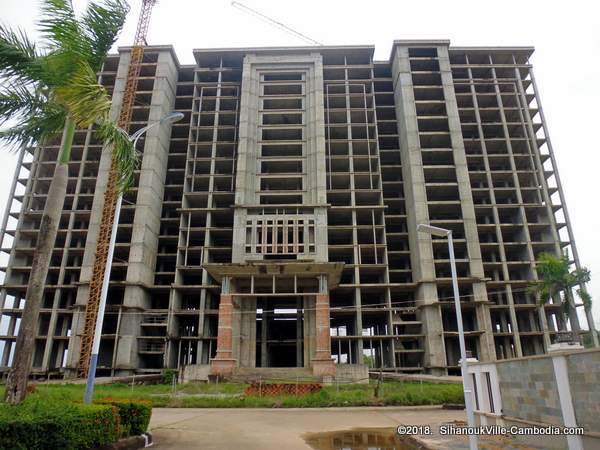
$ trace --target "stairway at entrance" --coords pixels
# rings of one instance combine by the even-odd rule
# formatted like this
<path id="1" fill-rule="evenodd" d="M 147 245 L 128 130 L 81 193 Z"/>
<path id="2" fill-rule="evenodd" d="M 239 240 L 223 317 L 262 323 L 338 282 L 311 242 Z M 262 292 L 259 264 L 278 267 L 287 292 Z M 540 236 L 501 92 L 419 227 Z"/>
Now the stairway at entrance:
<path id="1" fill-rule="evenodd" d="M 289 382 L 321 382 L 323 377 L 314 376 L 311 368 L 299 367 L 293 367 L 275 368 L 271 367 L 259 368 L 240 367 L 235 369 L 231 379 L 232 381 L 243 382 L 266 381 Z"/>

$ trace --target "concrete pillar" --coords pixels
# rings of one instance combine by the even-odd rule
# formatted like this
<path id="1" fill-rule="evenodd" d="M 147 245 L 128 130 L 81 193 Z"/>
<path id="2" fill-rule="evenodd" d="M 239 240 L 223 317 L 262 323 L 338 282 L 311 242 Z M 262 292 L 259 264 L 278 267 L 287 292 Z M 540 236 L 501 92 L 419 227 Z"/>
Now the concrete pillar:
<path id="1" fill-rule="evenodd" d="M 269 362 L 268 353 L 268 347 L 267 343 L 268 337 L 269 313 L 267 310 L 270 307 L 266 304 L 263 308 L 261 330 L 261 367 L 268 367 Z"/>
<path id="2" fill-rule="evenodd" d="M 454 83 L 447 46 L 440 46 L 437 50 L 443 91 L 446 105 L 456 176 L 461 204 L 461 209 L 471 277 L 478 279 L 472 286 L 476 308 L 477 328 L 484 333 L 479 338 L 480 360 L 487 361 L 495 359 L 495 348 L 488 303 L 487 292 L 485 282 L 481 281 L 485 276 L 479 240 L 478 230 L 465 149 L 463 140 L 462 129 L 454 87 Z"/>
<path id="3" fill-rule="evenodd" d="M 164 124 L 150 129 L 145 136 L 137 193 L 135 214 L 133 222 L 125 290 L 123 305 L 133 312 L 141 312 L 151 307 L 151 295 L 145 286 L 152 285 L 154 281 L 156 258 L 158 250 L 158 237 L 160 233 L 162 204 L 164 195 L 164 185 L 167 171 L 169 147 L 171 132 L 170 126 Z M 164 51 L 159 53 L 149 115 L 149 123 L 155 123 L 174 109 L 177 78 L 177 67 L 172 53 Z M 139 314 L 125 315 L 121 323 L 121 328 L 118 332 L 120 336 L 117 348 L 116 370 L 121 373 L 134 370 L 140 366 L 138 351 L 139 336 L 143 335 L 140 325 L 143 315 Z M 165 338 L 165 354 L 168 350 L 168 338 Z"/>
<path id="4" fill-rule="evenodd" d="M 219 306 L 217 346 L 216 356 L 211 361 L 211 374 L 223 376 L 231 375 L 237 365 L 237 361 L 233 356 L 233 337 L 232 333 L 233 311 L 233 296 L 230 294 L 221 294 Z"/>
<path id="5" fill-rule="evenodd" d="M 417 225 L 421 223 L 429 223 L 429 216 L 416 110 L 408 47 L 402 46 L 395 46 L 392 58 L 392 73 L 394 81 L 394 94 L 396 109 L 402 166 L 402 177 L 404 181 L 405 204 L 407 213 L 407 224 L 414 282 L 419 284 L 414 298 L 419 308 L 419 320 L 423 323 L 424 345 L 424 365 L 429 372 L 436 375 L 445 375 L 445 349 L 440 307 L 438 302 L 431 236 L 424 233 L 417 233 Z"/>
<path id="6" fill-rule="evenodd" d="M 234 352 L 239 362 L 240 367 L 256 367 L 256 298 L 248 297 L 237 297 L 238 311 L 239 320 L 233 328 L 233 344 L 236 349 L 236 340 L 238 351 Z M 240 330 L 237 334 L 235 330 Z"/>
<path id="7" fill-rule="evenodd" d="M 315 354 L 315 325 L 314 327 L 315 319 L 315 300 L 313 296 L 306 296 L 303 298 L 304 308 L 303 333 L 304 337 L 303 343 L 304 367 L 309 367 L 311 364 Z"/>
<path id="8" fill-rule="evenodd" d="M 330 319 L 329 294 L 317 294 L 315 300 L 315 324 L 316 328 L 315 341 L 315 355 L 312 361 L 313 373 L 318 376 L 334 376 L 336 371 L 335 365 L 331 357 Z"/>
<path id="9" fill-rule="evenodd" d="M 296 329 L 296 367 L 302 367 L 303 358 L 302 357 L 302 298 L 299 297 L 297 300 Z"/>

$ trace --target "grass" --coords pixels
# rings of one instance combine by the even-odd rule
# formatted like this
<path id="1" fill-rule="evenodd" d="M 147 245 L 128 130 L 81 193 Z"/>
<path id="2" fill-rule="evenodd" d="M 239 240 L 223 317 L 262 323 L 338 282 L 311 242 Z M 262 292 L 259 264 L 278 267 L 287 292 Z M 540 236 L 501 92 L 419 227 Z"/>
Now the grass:
<path id="1" fill-rule="evenodd" d="M 440 384 L 408 382 L 383 382 L 378 399 L 374 394 L 375 381 L 368 384 L 353 384 L 327 386 L 317 393 L 300 396 L 283 395 L 274 397 L 244 396 L 243 392 L 247 385 L 239 383 L 222 383 L 218 384 L 192 383 L 177 386 L 177 392 L 174 396 L 170 385 L 137 385 L 133 387 L 125 384 L 98 385 L 95 389 L 95 398 L 109 397 L 116 398 L 132 398 L 152 401 L 154 407 L 181 407 L 214 408 L 299 407 L 370 406 L 402 406 L 451 404 L 463 403 L 462 386 L 457 384 Z M 85 386 L 69 384 L 37 385 L 37 391 L 29 396 L 37 397 L 41 400 L 82 400 Z"/>

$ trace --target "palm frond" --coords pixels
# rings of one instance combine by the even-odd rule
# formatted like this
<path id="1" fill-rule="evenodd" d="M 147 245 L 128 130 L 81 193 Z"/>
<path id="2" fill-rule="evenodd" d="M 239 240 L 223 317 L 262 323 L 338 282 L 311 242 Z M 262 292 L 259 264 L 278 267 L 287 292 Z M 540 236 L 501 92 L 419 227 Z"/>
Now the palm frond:
<path id="1" fill-rule="evenodd" d="M 579 297 L 582 301 L 586 310 L 588 310 L 591 308 L 592 300 L 591 295 L 586 291 L 582 289 L 578 289 L 576 292 Z"/>
<path id="2" fill-rule="evenodd" d="M 557 292 L 552 285 L 547 283 L 542 280 L 538 280 L 529 284 L 527 288 L 528 293 L 539 297 L 538 303 L 541 305 L 545 305 L 555 296 Z"/>
<path id="3" fill-rule="evenodd" d="M 569 273 L 569 267 L 568 256 L 564 255 L 560 256 L 561 257 L 548 253 L 541 253 L 538 257 L 536 263 L 536 268 L 539 278 L 545 281 L 553 283 L 557 285 L 564 285 Z"/>
<path id="4" fill-rule="evenodd" d="M 106 56 L 115 42 L 126 20 L 127 15 L 130 10 L 129 4 L 125 1 L 119 0 L 106 0 L 101 3 L 90 3 L 81 19 L 81 26 L 86 34 L 88 39 L 91 50 L 88 61 L 91 67 L 96 71 L 100 70 Z"/>
<path id="5" fill-rule="evenodd" d="M 570 307 L 570 305 L 568 301 L 565 301 L 561 303 L 561 312 L 567 321 L 568 321 L 569 317 Z"/>
<path id="6" fill-rule="evenodd" d="M 19 29 L 15 30 L 7 26 L 0 24 L 0 77 L 18 82 L 24 84 L 29 84 L 41 81 L 44 77 L 43 68 L 40 63 L 40 59 L 43 55 L 38 51 L 35 45 L 29 38 L 24 31 Z"/>
<path id="7" fill-rule="evenodd" d="M 97 130 L 99 137 L 103 140 L 106 145 L 112 145 L 113 157 L 116 159 L 119 176 L 118 183 L 119 191 L 123 193 L 132 187 L 134 183 L 134 171 L 137 169 L 139 161 L 139 155 L 128 135 L 125 131 L 112 122 L 108 121 L 104 121 L 99 126 Z"/>
<path id="8" fill-rule="evenodd" d="M 61 137 L 67 115 L 66 111 L 57 105 L 48 102 L 33 115 L 24 118 L 9 128 L 4 130 L 0 130 L 0 140 L 6 145 L 9 150 L 16 151 L 22 147 L 31 147 L 37 145 L 42 145 L 52 139 Z"/>
<path id="9" fill-rule="evenodd" d="M 8 81 L 0 85 L 0 125 L 4 124 L 8 121 L 17 121 L 23 118 L 33 116 L 43 107 L 47 100 L 47 98 L 41 94 L 39 90 L 35 90 L 25 85 L 15 82 Z"/>
<path id="10" fill-rule="evenodd" d="M 576 284 L 583 284 L 587 283 L 591 281 L 591 274 L 590 270 L 585 267 L 580 267 L 582 268 L 576 269 L 571 273 L 571 274 Z"/>
<path id="11" fill-rule="evenodd" d="M 97 83 L 95 74 L 89 65 L 84 61 L 80 61 L 70 80 L 64 86 L 58 87 L 54 90 L 57 103 L 64 105 L 75 122 L 79 127 L 86 127 L 98 121 L 106 120 L 111 106 L 111 102 L 106 90 L 104 87 Z"/>
<path id="12" fill-rule="evenodd" d="M 77 19 L 70 0 L 43 0 L 41 6 L 41 17 L 38 21 L 38 27 L 48 46 L 52 49 L 60 49 L 78 54 L 81 58 L 86 58 L 90 53 L 90 48 L 88 40 L 84 38 L 84 34 Z"/>

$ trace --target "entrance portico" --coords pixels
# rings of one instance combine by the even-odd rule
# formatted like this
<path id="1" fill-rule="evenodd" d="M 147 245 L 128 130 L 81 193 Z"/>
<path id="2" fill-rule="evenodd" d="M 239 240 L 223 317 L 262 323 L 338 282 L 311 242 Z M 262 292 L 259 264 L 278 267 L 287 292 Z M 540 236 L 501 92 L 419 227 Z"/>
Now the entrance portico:
<path id="1" fill-rule="evenodd" d="M 236 368 L 273 367 L 299 367 L 310 368 L 315 376 L 335 376 L 335 365 L 331 357 L 329 318 L 329 290 L 338 285 L 343 263 L 328 263 L 267 261 L 236 264 L 208 264 L 204 267 L 221 285 L 216 356 L 211 361 L 211 374 L 225 377 L 234 374 Z"/>

